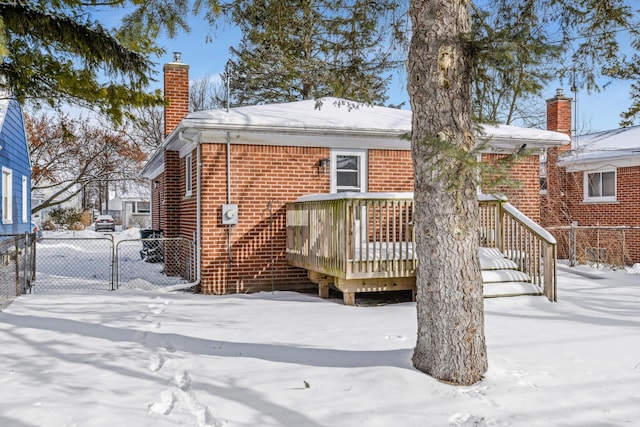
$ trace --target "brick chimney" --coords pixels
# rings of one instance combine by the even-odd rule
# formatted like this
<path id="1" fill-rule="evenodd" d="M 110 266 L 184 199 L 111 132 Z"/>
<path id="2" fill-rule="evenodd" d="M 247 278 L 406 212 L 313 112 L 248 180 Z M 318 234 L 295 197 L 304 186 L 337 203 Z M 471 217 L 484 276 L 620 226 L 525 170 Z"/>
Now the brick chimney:
<path id="1" fill-rule="evenodd" d="M 561 146 L 547 149 L 546 166 L 547 193 L 541 199 L 541 211 L 547 213 L 541 217 L 541 222 L 543 226 L 566 225 L 570 219 L 567 216 L 566 201 L 565 199 L 566 175 L 564 171 L 557 167 L 557 162 L 560 155 L 571 150 L 571 143 Z M 547 130 L 564 133 L 571 137 L 571 107 L 572 99 L 564 96 L 563 89 L 557 89 L 555 97 L 546 101 L 547 109 Z"/>
<path id="2" fill-rule="evenodd" d="M 164 73 L 164 94 L 166 103 L 164 111 L 164 132 L 165 136 L 171 133 L 186 116 L 189 111 L 189 66 L 181 62 L 181 56 L 180 52 L 174 52 L 174 58 L 173 62 L 165 64 L 163 69 Z"/>
<path id="3" fill-rule="evenodd" d="M 564 96 L 564 91 L 561 89 L 557 89 L 555 97 L 546 101 L 547 105 L 547 130 L 561 132 L 571 136 L 571 105 L 572 99 Z"/>

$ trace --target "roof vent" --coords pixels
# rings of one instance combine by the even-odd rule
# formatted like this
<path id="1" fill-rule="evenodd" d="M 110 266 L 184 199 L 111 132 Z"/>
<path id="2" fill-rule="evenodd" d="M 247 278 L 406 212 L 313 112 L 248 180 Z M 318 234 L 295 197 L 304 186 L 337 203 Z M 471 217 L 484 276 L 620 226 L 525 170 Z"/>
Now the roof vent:
<path id="1" fill-rule="evenodd" d="M 174 62 L 180 63 L 181 61 L 181 52 L 173 52 L 174 58 Z"/>

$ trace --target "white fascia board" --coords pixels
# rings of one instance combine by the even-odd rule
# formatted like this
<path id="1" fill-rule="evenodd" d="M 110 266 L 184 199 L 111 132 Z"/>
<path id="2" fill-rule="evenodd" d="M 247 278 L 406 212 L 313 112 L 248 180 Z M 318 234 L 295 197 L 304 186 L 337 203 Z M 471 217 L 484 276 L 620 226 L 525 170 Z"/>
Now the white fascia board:
<path id="1" fill-rule="evenodd" d="M 578 172 L 590 170 L 596 170 L 608 168 L 616 168 L 640 166 L 640 153 L 634 152 L 621 152 L 617 153 L 604 153 L 588 155 L 589 154 L 572 156 L 563 159 L 557 163 L 558 167 L 563 167 L 568 172 Z"/>
<path id="2" fill-rule="evenodd" d="M 411 150 L 411 141 L 398 133 L 338 131 L 333 132 L 312 130 L 301 132 L 288 129 L 209 129 L 202 132 L 202 143 L 225 143 L 227 132 L 229 132 L 231 144 L 238 144 L 282 146 L 293 146 L 339 148 L 350 147 L 348 148 Z"/>

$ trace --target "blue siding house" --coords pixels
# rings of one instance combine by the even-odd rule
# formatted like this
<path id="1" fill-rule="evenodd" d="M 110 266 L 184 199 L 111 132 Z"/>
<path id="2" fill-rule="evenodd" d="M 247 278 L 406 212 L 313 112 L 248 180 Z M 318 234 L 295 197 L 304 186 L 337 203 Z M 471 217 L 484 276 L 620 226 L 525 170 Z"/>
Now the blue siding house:
<path id="1" fill-rule="evenodd" d="M 31 231 L 31 170 L 24 121 L 21 107 L 17 101 L 4 97 L 0 93 L 0 165 L 2 178 L 0 182 L 1 197 L 0 202 L 0 234 L 21 234 Z"/>

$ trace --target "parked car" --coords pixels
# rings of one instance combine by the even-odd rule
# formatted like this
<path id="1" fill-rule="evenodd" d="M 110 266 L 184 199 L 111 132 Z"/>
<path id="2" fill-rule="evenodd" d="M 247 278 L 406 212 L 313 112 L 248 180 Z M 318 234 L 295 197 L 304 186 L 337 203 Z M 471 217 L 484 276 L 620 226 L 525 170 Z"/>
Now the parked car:
<path id="1" fill-rule="evenodd" d="M 104 230 L 109 231 L 115 231 L 115 221 L 111 215 L 99 215 L 95 222 L 95 231 L 100 231 Z"/>
<path id="2" fill-rule="evenodd" d="M 35 234 L 36 239 L 41 239 L 43 236 L 42 228 L 37 224 L 33 222 L 31 224 L 31 233 L 34 234 Z"/>

